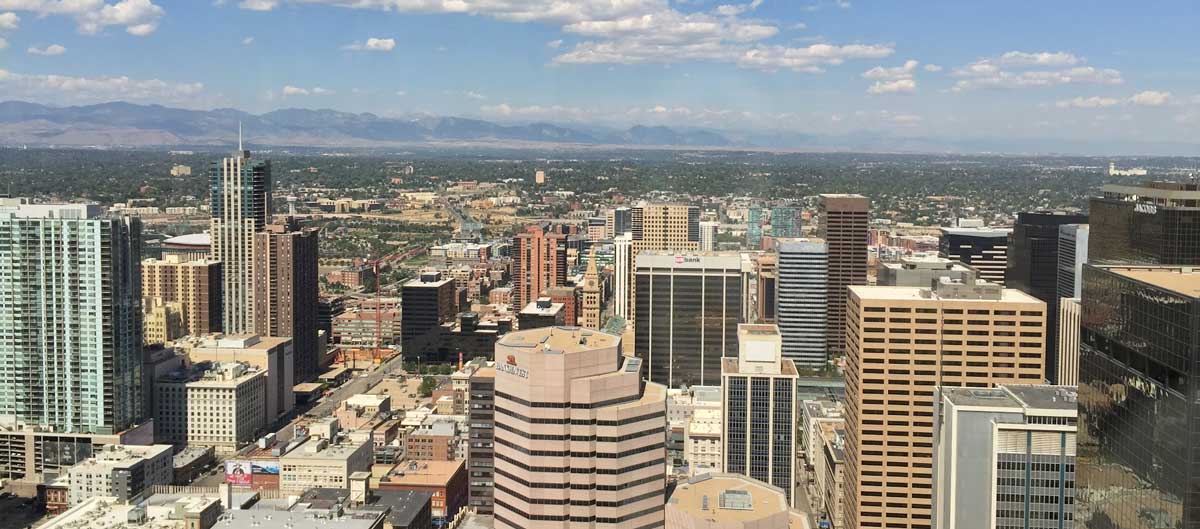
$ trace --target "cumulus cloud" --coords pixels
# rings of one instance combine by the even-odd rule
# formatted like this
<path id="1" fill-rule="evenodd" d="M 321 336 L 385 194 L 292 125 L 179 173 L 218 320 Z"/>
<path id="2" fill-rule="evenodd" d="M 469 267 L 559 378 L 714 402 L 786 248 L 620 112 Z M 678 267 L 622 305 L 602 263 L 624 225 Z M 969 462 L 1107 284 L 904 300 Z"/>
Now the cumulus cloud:
<path id="1" fill-rule="evenodd" d="M 1057 101 L 1054 105 L 1059 108 L 1102 108 L 1114 106 L 1119 104 L 1120 100 L 1113 98 L 1108 98 L 1096 96 L 1090 97 L 1083 97 L 1081 96 L 1070 99 Z"/>
<path id="2" fill-rule="evenodd" d="M 871 94 L 885 94 L 912 93 L 916 91 L 917 85 L 916 81 L 912 79 L 899 79 L 890 81 L 876 81 L 867 91 Z"/>
<path id="3" fill-rule="evenodd" d="M 57 44 L 52 44 L 43 48 L 31 47 L 27 48 L 27 53 L 34 55 L 49 56 L 55 56 L 64 54 L 67 50 L 65 47 Z"/>
<path id="4" fill-rule="evenodd" d="M 284 97 L 293 96 L 309 95 L 311 93 L 308 89 L 297 87 L 290 85 L 285 85 L 282 90 L 282 94 Z"/>
<path id="5" fill-rule="evenodd" d="M 246 46 L 253 44 L 256 38 L 252 36 L 248 36 L 244 38 L 241 41 L 243 45 L 248 45 Z"/>
<path id="6" fill-rule="evenodd" d="M 277 7 L 279 3 L 278 0 L 244 0 L 237 5 L 242 9 L 257 11 L 270 11 Z"/>
<path id="7" fill-rule="evenodd" d="M 1147 106 L 1154 107 L 1166 105 L 1171 100 L 1171 92 L 1157 91 L 1147 90 L 1149 91 L 1143 91 L 1133 95 L 1130 99 L 1131 103 L 1138 106 Z"/>
<path id="8" fill-rule="evenodd" d="M 101 0 L 0 0 L 0 9 L 32 13 L 40 17 L 51 16 L 66 16 L 74 19 L 80 32 L 86 34 L 95 34 L 109 26 L 122 26 L 130 35 L 143 36 L 154 32 L 165 12 L 161 7 L 148 0 L 120 0 L 114 3 L 108 3 Z M 0 15 L 0 19 L 10 18 L 14 24 L 18 19 L 11 19 L 8 15 L 17 16 L 11 12 Z"/>
<path id="9" fill-rule="evenodd" d="M 1117 85 L 1125 82 L 1119 70 L 1079 65 L 1083 60 L 1068 52 L 1027 52 L 1009 51 L 997 57 L 981 59 L 954 70 L 952 75 L 961 79 L 952 87 L 952 91 L 961 91 L 979 88 L 1009 88 L 1044 87 L 1071 84 L 1086 84 Z"/>
<path id="10" fill-rule="evenodd" d="M 332 95 L 336 94 L 336 90 L 328 89 L 321 87 L 315 87 L 310 91 L 314 95 Z"/>
<path id="11" fill-rule="evenodd" d="M 372 37 L 363 42 L 357 42 L 344 46 L 343 49 L 354 51 L 372 51 L 385 52 L 392 51 L 396 45 L 395 39 L 391 38 L 376 38 Z"/>
<path id="12" fill-rule="evenodd" d="M 944 69 L 942 66 L 934 64 L 927 64 L 923 67 L 926 72 L 940 72 Z"/>
<path id="13" fill-rule="evenodd" d="M 890 68 L 886 68 L 881 66 L 877 66 L 863 73 L 862 76 L 867 79 L 874 80 L 890 80 L 911 79 L 920 63 L 915 60 L 908 60 L 902 66 Z"/>
<path id="14" fill-rule="evenodd" d="M 4 13 L 0 13 L 0 30 L 9 30 L 9 31 L 18 29 L 20 18 L 15 12 L 6 12 Z"/>
<path id="15" fill-rule="evenodd" d="M 563 43 L 563 39 L 556 39 L 546 43 L 546 46 L 553 49 L 557 49 L 561 47 Z"/>
<path id="16" fill-rule="evenodd" d="M 117 100 L 162 102 L 192 106 L 198 102 L 197 98 L 204 95 L 204 85 L 198 82 L 192 83 L 171 82 L 158 79 L 136 79 L 125 76 L 82 77 L 48 74 L 24 74 L 0 70 L 0 92 L 15 98 L 28 98 L 70 103 L 87 103 Z"/>
<path id="17" fill-rule="evenodd" d="M 280 94 L 282 97 L 299 96 L 305 96 L 314 95 L 319 96 L 332 95 L 337 94 L 335 90 L 324 88 L 319 86 L 310 88 L 300 87 L 292 85 L 286 85 L 281 89 Z"/>

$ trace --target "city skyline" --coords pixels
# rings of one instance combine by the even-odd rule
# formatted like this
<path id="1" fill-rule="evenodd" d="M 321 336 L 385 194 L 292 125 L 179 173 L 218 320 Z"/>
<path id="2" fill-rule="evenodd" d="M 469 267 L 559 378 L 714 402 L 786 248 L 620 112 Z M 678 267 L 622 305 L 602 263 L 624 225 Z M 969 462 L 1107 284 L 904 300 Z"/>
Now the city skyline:
<path id="1" fill-rule="evenodd" d="M 1184 39 L 1195 21 L 1181 1 L 1158 6 L 1154 17 L 1134 6 L 1092 5 L 965 6 L 947 2 L 900 8 L 845 1 L 800 3 L 760 0 L 744 3 L 649 0 L 621 2 L 344 2 L 224 1 L 187 4 L 124 0 L 59 6 L 46 2 L 0 2 L 1 86 L 10 98 L 59 105 L 85 104 L 117 100 L 206 109 L 231 107 L 257 113 L 283 108 L 325 108 L 390 116 L 440 115 L 474 117 L 501 122 L 546 122 L 621 127 L 637 124 L 827 135 L 858 135 L 871 132 L 893 137 L 927 139 L 934 145 L 947 138 L 1047 140 L 1047 151 L 1079 141 L 1126 145 L 1126 152 L 1144 152 L 1143 142 L 1177 142 L 1200 127 L 1200 94 L 1192 56 L 1158 43 Z M 1105 35 L 1151 32 L 1159 39 L 1108 39 Z M 249 79 L 229 73 L 245 67 L 256 72 Z M 186 38 L 204 26 L 205 39 Z"/>

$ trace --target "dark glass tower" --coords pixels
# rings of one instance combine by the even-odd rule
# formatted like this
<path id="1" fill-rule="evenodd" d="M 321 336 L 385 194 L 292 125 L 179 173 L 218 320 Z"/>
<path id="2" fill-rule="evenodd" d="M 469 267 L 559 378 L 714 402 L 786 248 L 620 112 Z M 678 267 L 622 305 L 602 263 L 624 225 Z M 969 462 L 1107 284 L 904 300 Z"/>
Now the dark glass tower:
<path id="1" fill-rule="evenodd" d="M 1096 236 L 1089 240 L 1089 261 L 1099 264 L 1149 264 L 1200 265 L 1200 183 L 1149 182 L 1138 186 L 1110 185 L 1104 186 L 1101 197 L 1093 198 L 1090 203 L 1090 225 Z"/>
<path id="2" fill-rule="evenodd" d="M 1087 223 L 1087 215 L 1061 212 L 1024 212 L 1019 214 L 1009 241 L 1006 270 L 1006 287 L 1023 291 L 1047 303 L 1046 378 L 1052 383 L 1057 383 L 1057 349 L 1056 345 L 1058 305 L 1058 271 L 1059 227 L 1065 225 Z"/>
<path id="3" fill-rule="evenodd" d="M 1082 330 L 1079 383 L 1078 496 L 1077 520 L 1090 529 L 1135 529 L 1147 528 L 1200 529 L 1200 423 L 1200 272 L 1184 267 L 1111 267 L 1084 265 L 1083 272 Z"/>
<path id="4" fill-rule="evenodd" d="M 1011 230 L 1003 228 L 942 228 L 939 243 L 939 256 L 973 266 L 979 271 L 979 279 L 1004 285 L 1006 281 L 1008 240 Z"/>

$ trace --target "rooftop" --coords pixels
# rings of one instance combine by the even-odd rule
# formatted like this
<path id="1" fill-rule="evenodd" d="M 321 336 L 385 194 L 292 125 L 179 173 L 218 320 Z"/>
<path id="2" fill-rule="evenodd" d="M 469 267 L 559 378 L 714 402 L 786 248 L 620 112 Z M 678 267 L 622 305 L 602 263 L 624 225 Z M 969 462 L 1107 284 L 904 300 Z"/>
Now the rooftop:
<path id="1" fill-rule="evenodd" d="M 618 346 L 621 337 L 597 331 L 576 327 L 553 326 L 510 333 L 500 338 L 498 344 L 507 347 L 533 348 L 537 352 L 548 354 L 558 354 Z"/>
<path id="2" fill-rule="evenodd" d="M 0 216 L 7 217 L 33 219 L 64 219 L 77 220 L 98 218 L 103 212 L 103 208 L 96 204 L 21 204 L 17 205 L 8 205 L 0 206 Z"/>
<path id="3" fill-rule="evenodd" d="M 196 233 L 171 237 L 163 241 L 163 245 L 180 246 L 189 246 L 202 247 L 206 250 L 211 246 L 211 237 L 209 233 Z"/>
<path id="4" fill-rule="evenodd" d="M 922 287 L 876 286 L 850 286 L 849 290 L 861 299 L 881 301 L 887 300 L 896 301 L 920 301 L 937 300 L 986 304 L 999 302 L 1010 303 L 1019 303 L 1042 304 L 1042 301 L 1016 289 L 1000 289 L 1000 299 L 943 298 L 931 293 L 931 289 Z"/>
<path id="5" fill-rule="evenodd" d="M 970 407 L 1007 408 L 1017 411 L 1026 409 L 1072 411 L 1077 410 L 1077 394 L 1075 386 L 1029 385 L 1007 385 L 994 388 L 978 388 L 944 387 L 939 388 L 944 398 L 956 406 Z"/>
<path id="6" fill-rule="evenodd" d="M 942 234 L 981 237 L 1006 237 L 1012 232 L 1012 228 L 978 227 L 941 227 Z"/>
<path id="7" fill-rule="evenodd" d="M 361 448 L 367 441 L 357 443 L 353 441 L 348 440 L 338 444 L 328 444 L 323 448 L 317 450 L 321 443 L 328 443 L 323 438 L 311 437 L 296 449 L 280 457 L 280 461 L 294 459 L 317 460 L 327 460 L 334 461 L 347 459 Z"/>
<path id="8" fill-rule="evenodd" d="M 223 513 L 216 527 L 227 529 L 322 529 L 330 528 L 337 529 L 370 529 L 376 526 L 378 515 L 373 513 L 365 517 L 359 517 L 351 515 L 332 518 L 317 518 L 311 513 L 299 512 L 252 510 L 231 510 Z"/>
<path id="9" fill-rule="evenodd" d="M 1200 267 L 1100 267 L 1122 276 L 1183 295 L 1194 298 L 1200 298 Z"/>
<path id="10" fill-rule="evenodd" d="M 739 474 L 716 473 L 701 475 L 678 485 L 666 504 L 696 518 L 712 520 L 719 524 L 752 522 L 783 512 L 789 512 L 790 508 L 781 489 Z M 749 504 L 744 507 L 732 503 L 724 505 L 732 508 L 723 508 L 722 494 L 730 493 L 740 501 L 748 500 Z"/>
<path id="11" fill-rule="evenodd" d="M 562 303 L 541 303 L 535 301 L 527 304 L 520 312 L 521 315 L 553 316 L 563 311 L 566 306 Z"/>
<path id="12" fill-rule="evenodd" d="M 380 482 L 386 484 L 430 486 L 444 486 L 456 474 L 464 468 L 465 460 L 448 461 L 433 460 L 425 461 L 407 460 L 399 463 L 387 470 L 387 474 L 381 477 Z M 373 467 L 373 475 L 379 476 Z"/>

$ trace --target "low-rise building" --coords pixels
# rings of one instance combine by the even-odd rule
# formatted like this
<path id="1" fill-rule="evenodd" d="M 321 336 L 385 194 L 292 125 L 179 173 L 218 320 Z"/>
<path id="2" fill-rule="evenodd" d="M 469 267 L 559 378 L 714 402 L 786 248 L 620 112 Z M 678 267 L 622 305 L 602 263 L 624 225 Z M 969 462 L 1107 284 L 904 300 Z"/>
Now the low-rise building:
<path id="1" fill-rule="evenodd" d="M 187 429 L 187 444 L 191 446 L 211 446 L 219 453 L 231 453 L 254 441 L 258 431 L 267 424 L 266 407 L 266 371 L 254 368 L 244 363 L 226 363 L 215 365 L 197 380 L 186 383 Z"/>
<path id="2" fill-rule="evenodd" d="M 405 443 L 407 455 L 409 459 L 424 461 L 442 461 L 455 459 L 459 434 L 456 426 L 456 422 L 448 420 L 437 420 L 436 416 L 432 416 L 407 436 Z"/>
<path id="3" fill-rule="evenodd" d="M 369 471 L 373 462 L 371 442 L 347 439 L 339 444 L 330 444 L 329 440 L 313 437 L 294 450 L 280 457 L 280 490 L 286 493 L 300 493 L 312 488 L 349 488 L 351 473 L 363 471 Z"/>
<path id="4" fill-rule="evenodd" d="M 717 408 L 702 408 L 695 410 L 685 429 L 684 448 L 684 459 L 688 464 L 688 476 L 694 476 L 701 474 L 721 472 L 723 463 L 722 454 L 722 413 L 718 406 Z"/>
<path id="5" fill-rule="evenodd" d="M 113 496 L 93 496 L 50 519 L 41 529 L 79 529 L 83 528 L 122 529 L 209 529 L 215 526 L 223 511 L 222 504 L 216 496 L 175 496 L 141 504 L 126 503 Z"/>
<path id="6" fill-rule="evenodd" d="M 465 461 L 419 461 L 407 460 L 392 466 L 377 466 L 373 469 L 372 486 L 381 490 L 410 490 L 423 491 L 432 493 L 432 513 L 435 525 L 441 525 L 453 519 L 466 504 L 468 495 L 468 482 Z"/>
<path id="7" fill-rule="evenodd" d="M 562 303 L 553 303 L 549 297 L 542 297 L 526 305 L 518 315 L 517 325 L 520 330 L 526 330 L 547 327 L 561 326 L 565 324 L 566 309 Z"/>
<path id="8" fill-rule="evenodd" d="M 133 446 L 110 445 L 103 448 L 92 457 L 74 465 L 67 472 L 69 484 L 68 501 L 71 505 L 76 505 L 94 496 L 112 496 L 122 503 L 133 502 L 152 485 L 170 485 L 173 481 L 173 447 L 168 445 Z"/>
<path id="9" fill-rule="evenodd" d="M 211 362 L 216 363 L 241 362 L 265 372 L 267 386 L 266 399 L 266 411 L 268 422 L 288 413 L 294 408 L 295 400 L 293 389 L 295 364 L 293 340 L 288 337 L 269 337 L 250 334 L 240 335 L 212 334 L 193 338 L 177 343 L 192 362 Z"/>
<path id="10" fill-rule="evenodd" d="M 373 347 L 377 344 L 384 346 L 396 343 L 401 336 L 401 311 L 397 309 L 386 309 L 379 311 L 372 309 L 355 309 L 338 315 L 333 318 L 333 336 L 334 342 L 343 346 L 358 347 Z"/>

